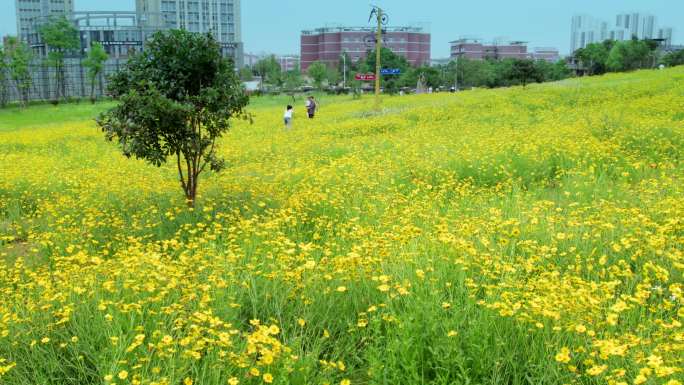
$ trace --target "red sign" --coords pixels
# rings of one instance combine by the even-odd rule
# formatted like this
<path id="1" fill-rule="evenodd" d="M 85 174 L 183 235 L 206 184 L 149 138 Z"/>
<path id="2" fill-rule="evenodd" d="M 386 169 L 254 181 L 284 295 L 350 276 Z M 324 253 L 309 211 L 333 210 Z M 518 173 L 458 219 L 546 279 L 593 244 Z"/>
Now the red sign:
<path id="1" fill-rule="evenodd" d="M 368 74 L 356 74 L 355 77 L 356 80 L 365 81 L 375 81 L 376 79 L 376 78 L 375 74 L 370 73 Z"/>

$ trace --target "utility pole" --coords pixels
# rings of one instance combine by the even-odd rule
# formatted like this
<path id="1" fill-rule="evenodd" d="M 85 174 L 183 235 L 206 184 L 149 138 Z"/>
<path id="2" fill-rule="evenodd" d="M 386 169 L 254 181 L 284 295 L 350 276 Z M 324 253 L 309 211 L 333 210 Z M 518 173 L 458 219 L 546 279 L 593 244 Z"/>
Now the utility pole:
<path id="1" fill-rule="evenodd" d="M 456 56 L 455 63 L 456 68 L 455 69 L 455 90 L 457 93 L 458 89 L 459 75 L 458 70 L 459 70 L 458 66 L 459 62 L 459 56 L 461 56 L 457 54 Z"/>
<path id="2" fill-rule="evenodd" d="M 381 103 L 380 97 L 381 79 L 381 60 L 382 38 L 383 11 L 380 7 L 376 7 L 377 24 L 376 43 L 376 72 L 375 87 L 376 109 L 380 111 Z"/>
<path id="3" fill-rule="evenodd" d="M 346 51 L 342 53 L 343 65 L 343 90 L 346 90 Z"/>

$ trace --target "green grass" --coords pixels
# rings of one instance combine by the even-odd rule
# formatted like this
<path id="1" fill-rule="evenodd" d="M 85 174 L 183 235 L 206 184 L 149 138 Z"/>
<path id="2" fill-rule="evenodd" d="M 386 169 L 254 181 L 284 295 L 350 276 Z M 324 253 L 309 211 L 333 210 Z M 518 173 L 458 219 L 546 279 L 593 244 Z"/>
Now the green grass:
<path id="1" fill-rule="evenodd" d="M 684 127 L 676 108 L 684 102 L 681 83 L 672 82 L 683 70 L 671 69 L 498 90 L 385 98 L 383 111 L 373 111 L 373 98 L 320 97 L 322 109 L 316 120 L 305 119 L 302 99 L 297 100 L 293 131 L 284 131 L 281 118 L 288 96 L 254 98 L 250 107 L 255 123 L 237 122 L 220 145 L 228 166 L 225 173 L 203 175 L 198 206 L 191 211 L 183 203 L 173 164 L 157 168 L 138 160 L 124 158 L 115 144 L 106 142 L 91 119 L 113 104 L 46 106 L 0 111 L 0 260 L 0 374 L 7 363 L 15 364 L 0 380 L 10 384 L 103 384 L 112 375 L 110 383 L 177 384 L 225 384 L 233 375 L 248 385 L 264 384 L 263 377 L 248 374 L 251 367 L 273 375 L 275 384 L 451 384 L 632 384 L 647 366 L 646 385 L 658 385 L 682 379 L 683 372 L 666 373 L 684 365 L 679 337 L 684 310 L 678 294 L 683 289 L 684 169 L 681 163 Z M 264 338 L 255 321 L 279 328 L 279 333 Z M 569 362 L 555 358 L 562 348 L 570 349 Z M 173 338 L 169 346 L 161 345 L 165 334 Z M 258 362 L 272 354 L 273 364 Z M 143 334 L 141 346 L 130 345 Z"/>

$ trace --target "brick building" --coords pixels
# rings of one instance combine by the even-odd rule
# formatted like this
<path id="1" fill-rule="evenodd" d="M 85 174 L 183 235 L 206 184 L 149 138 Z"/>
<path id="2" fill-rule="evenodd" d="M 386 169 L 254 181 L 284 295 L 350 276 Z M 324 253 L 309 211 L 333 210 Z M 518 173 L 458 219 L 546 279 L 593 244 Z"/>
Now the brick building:
<path id="1" fill-rule="evenodd" d="M 496 60 L 509 59 L 526 59 L 530 57 L 525 43 L 521 42 L 513 42 L 505 44 L 486 44 L 479 40 L 475 39 L 462 39 L 451 42 L 451 58 L 466 58 L 475 60 L 492 59 Z"/>
<path id="2" fill-rule="evenodd" d="M 313 30 L 303 31 L 301 37 L 301 70 L 306 71 L 312 62 L 320 61 L 330 66 L 338 66 L 341 59 L 341 55 L 346 52 L 351 58 L 355 62 L 366 57 L 367 52 L 375 48 L 375 31 L 368 27 L 355 28 L 347 27 L 323 28 Z M 405 57 L 412 66 L 429 65 L 431 50 L 431 35 L 421 28 L 409 27 L 391 27 L 384 30 L 383 37 L 383 46 L 390 49 L 395 53 Z"/>

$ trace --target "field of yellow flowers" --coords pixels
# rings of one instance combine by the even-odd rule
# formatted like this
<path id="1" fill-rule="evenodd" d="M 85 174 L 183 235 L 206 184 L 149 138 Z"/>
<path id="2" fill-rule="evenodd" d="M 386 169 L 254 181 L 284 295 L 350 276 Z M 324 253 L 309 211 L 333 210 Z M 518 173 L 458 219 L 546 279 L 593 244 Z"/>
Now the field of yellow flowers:
<path id="1" fill-rule="evenodd" d="M 280 118 L 287 100 L 253 100 L 254 124 L 239 122 L 221 144 L 229 168 L 222 174 L 204 176 L 196 209 L 186 207 L 173 166 L 158 168 L 122 156 L 115 144 L 106 142 L 91 119 L 108 105 L 77 105 L 0 111 L 0 384 L 143 384 L 147 385 L 236 384 L 543 384 L 682 385 L 684 374 L 684 67 L 516 88 L 385 98 L 382 112 L 372 111 L 372 99 L 324 98 L 316 121 L 305 120 L 303 107 L 297 105 L 293 131 L 284 131 Z"/>

